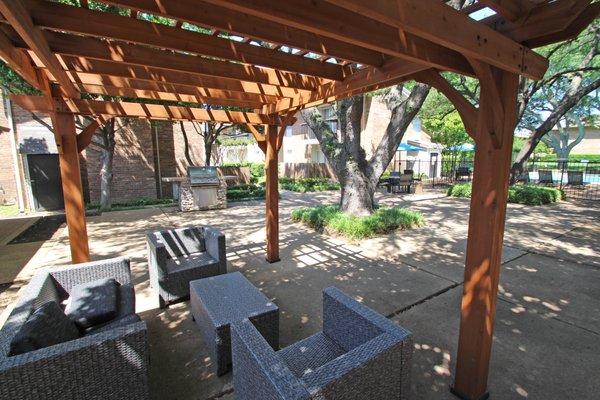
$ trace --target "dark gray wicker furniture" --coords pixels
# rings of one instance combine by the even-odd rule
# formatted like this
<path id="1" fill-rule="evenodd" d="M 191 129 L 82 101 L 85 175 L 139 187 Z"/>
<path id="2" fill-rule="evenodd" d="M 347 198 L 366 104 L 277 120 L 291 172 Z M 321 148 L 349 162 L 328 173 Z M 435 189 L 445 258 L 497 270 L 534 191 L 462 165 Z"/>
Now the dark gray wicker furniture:
<path id="1" fill-rule="evenodd" d="M 218 375 L 223 375 L 231 369 L 231 357 L 230 324 L 248 318 L 252 321 L 271 347 L 278 349 L 279 345 L 279 309 L 240 273 L 237 272 L 194 281 L 190 283 L 191 312 L 196 323 L 203 335 L 215 364 Z"/>
<path id="2" fill-rule="evenodd" d="M 408 397 L 410 368 L 413 349 L 412 334 L 374 311 L 348 297 L 334 287 L 323 291 L 323 331 L 279 351 L 274 351 L 255 328 L 252 322 L 247 320 L 231 325 L 234 393 L 237 400 L 330 399 L 359 400 L 379 400 L 404 399 Z"/>
<path id="3" fill-rule="evenodd" d="M 74 285 L 111 277 L 116 279 L 124 288 L 133 288 L 131 278 L 128 259 L 116 258 L 96 262 L 84 263 L 37 273 L 21 292 L 14 308 L 0 332 L 0 399 L 29 399 L 33 400 L 48 399 L 148 399 L 148 346 L 146 325 L 135 314 L 135 299 L 124 295 L 120 305 L 118 319 L 88 333 L 77 339 L 10 357 L 10 343 L 22 325 L 37 308 L 49 301 L 61 302 L 66 299 Z"/>
<path id="4" fill-rule="evenodd" d="M 209 226 L 202 227 L 190 227 L 147 233 L 147 252 L 150 280 L 150 284 L 158 294 L 160 308 L 164 308 L 166 305 L 189 298 L 189 283 L 194 280 L 227 273 L 226 258 L 225 237 L 220 231 Z"/>

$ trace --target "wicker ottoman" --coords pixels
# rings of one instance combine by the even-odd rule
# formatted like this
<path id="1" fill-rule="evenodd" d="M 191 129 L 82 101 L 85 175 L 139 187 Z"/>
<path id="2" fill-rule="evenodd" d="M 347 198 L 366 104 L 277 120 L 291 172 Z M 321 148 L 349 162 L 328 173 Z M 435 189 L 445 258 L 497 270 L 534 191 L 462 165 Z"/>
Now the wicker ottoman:
<path id="1" fill-rule="evenodd" d="M 266 297 L 239 272 L 235 272 L 190 282 L 190 301 L 192 315 L 204 338 L 216 367 L 217 375 L 223 375 L 231 369 L 231 353 L 230 324 L 248 318 L 274 350 L 279 350 L 279 308 Z"/>

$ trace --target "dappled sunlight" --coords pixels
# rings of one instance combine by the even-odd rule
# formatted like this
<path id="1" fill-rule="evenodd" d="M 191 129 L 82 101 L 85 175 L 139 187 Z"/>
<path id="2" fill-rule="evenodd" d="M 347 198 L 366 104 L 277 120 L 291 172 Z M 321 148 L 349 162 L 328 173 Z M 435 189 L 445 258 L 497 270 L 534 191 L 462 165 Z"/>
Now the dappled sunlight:
<path id="1" fill-rule="evenodd" d="M 87 219 L 92 259 L 125 256 L 131 258 L 132 277 L 136 288 L 136 309 L 148 325 L 151 354 L 151 382 L 156 398 L 219 398 L 232 391 L 231 373 L 220 378 L 213 372 L 214 364 L 191 316 L 188 302 L 179 303 L 161 311 L 148 279 L 145 232 L 177 227 L 209 224 L 226 233 L 228 272 L 240 271 L 280 308 L 280 345 L 284 347 L 322 330 L 322 289 L 333 286 L 413 331 L 415 346 L 412 386 L 413 398 L 449 398 L 448 387 L 453 378 L 462 296 L 467 235 L 469 201 L 455 198 L 418 198 L 377 193 L 376 198 L 383 207 L 397 205 L 422 213 L 428 223 L 422 228 L 400 231 L 355 243 L 318 233 L 302 225 L 290 222 L 290 213 L 294 208 L 337 202 L 338 192 L 304 193 L 282 192 L 280 204 L 280 262 L 270 264 L 265 261 L 265 203 L 260 201 L 230 203 L 228 209 L 183 213 L 172 207 L 161 207 L 104 213 Z M 574 365 L 583 359 L 591 366 L 593 353 L 599 354 L 600 314 L 600 269 L 596 265 L 599 255 L 600 230 L 594 224 L 598 215 L 571 204 L 563 203 L 549 207 L 508 206 L 506 240 L 501 268 L 496 321 L 494 328 L 494 343 L 490 381 L 492 393 L 506 393 L 509 398 L 539 398 L 558 364 L 568 362 Z M 70 263 L 67 233 L 64 226 L 37 251 L 12 285 L 3 289 L 1 300 L 10 299 L 38 268 Z M 486 301 L 482 288 L 490 288 L 491 280 L 473 280 L 472 295 Z M 556 380 L 560 384 L 578 380 L 577 369 Z M 488 265 L 484 262 L 476 273 L 483 277 Z"/>

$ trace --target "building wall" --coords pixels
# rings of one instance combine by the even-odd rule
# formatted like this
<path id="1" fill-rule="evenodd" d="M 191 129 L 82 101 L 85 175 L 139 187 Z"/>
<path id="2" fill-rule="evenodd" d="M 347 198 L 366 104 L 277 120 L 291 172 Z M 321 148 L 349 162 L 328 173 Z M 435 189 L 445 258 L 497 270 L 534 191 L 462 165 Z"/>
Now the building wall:
<path id="1" fill-rule="evenodd" d="M 155 175 L 155 163 L 152 142 L 152 131 L 150 122 L 142 119 L 117 119 L 115 126 L 115 147 L 113 163 L 112 202 L 131 201 L 142 197 L 157 198 Z M 88 147 L 84 152 L 85 166 L 87 178 L 89 197 L 89 202 L 99 202 L 100 198 L 101 156 L 101 148 L 96 144 L 97 138 Z"/>
<path id="2" fill-rule="evenodd" d="M 321 163 L 326 161 L 317 139 L 305 123 L 301 113 L 297 113 L 297 122 L 286 133 L 282 150 L 284 163 Z M 385 134 L 391 115 L 390 111 L 381 97 L 365 97 L 363 108 L 361 145 L 365 152 L 368 160 L 374 153 Z M 430 136 L 421 129 L 419 120 L 415 119 L 408 127 L 404 135 L 402 142 L 426 147 L 428 150 L 432 145 Z M 418 155 L 418 160 L 429 160 L 429 152 L 425 151 Z M 399 157 L 410 156 L 405 152 L 400 152 Z"/>
<path id="3" fill-rule="evenodd" d="M 600 129 L 596 128 L 586 127 L 586 131 L 584 139 L 580 143 L 575 146 L 571 152 L 571 154 L 589 154 L 600 155 Z M 577 136 L 576 129 L 572 129 L 570 133 L 570 140 L 575 140 Z"/>
<path id="4" fill-rule="evenodd" d="M 12 130 L 8 132 L 0 132 L 0 159 L 3 160 L 2 167 L 0 170 L 0 204 L 17 204 L 17 188 L 15 180 L 15 166 L 13 160 L 13 154 L 12 150 L 13 144 L 11 140 L 11 135 L 14 135 L 12 128 L 9 124 L 8 119 L 8 112 L 11 111 L 6 109 L 4 95 L 3 93 L 0 98 L 0 126 L 10 128 Z"/>

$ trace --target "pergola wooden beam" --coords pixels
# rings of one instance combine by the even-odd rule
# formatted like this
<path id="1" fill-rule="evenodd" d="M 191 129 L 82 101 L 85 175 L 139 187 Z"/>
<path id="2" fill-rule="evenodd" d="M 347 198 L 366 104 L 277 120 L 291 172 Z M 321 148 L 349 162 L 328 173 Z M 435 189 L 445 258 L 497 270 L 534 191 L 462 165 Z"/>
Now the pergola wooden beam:
<path id="1" fill-rule="evenodd" d="M 166 92 L 160 91 L 100 85 L 80 84 L 75 85 L 80 91 L 93 94 L 134 98 L 169 101 L 174 102 L 178 102 L 195 103 L 222 106 L 229 106 L 256 109 L 260 109 L 263 105 L 263 103 L 255 101 L 230 99 L 217 97 L 208 97 L 195 94 L 188 94 L 175 90 Z"/>
<path id="2" fill-rule="evenodd" d="M 354 73 L 343 82 L 334 82 L 328 85 L 324 85 L 314 92 L 308 95 L 304 95 L 300 94 L 290 99 L 281 99 L 275 106 L 269 105 L 265 107 L 265 113 L 281 113 L 293 108 L 306 108 L 341 99 L 355 94 L 363 89 L 386 83 L 393 81 L 405 76 L 410 76 L 418 72 L 429 69 L 429 67 L 421 64 L 414 63 L 399 59 L 392 59 L 385 63 L 382 67 L 378 68 L 369 67 Z"/>
<path id="3" fill-rule="evenodd" d="M 31 17 L 21 0 L 0 0 L 0 11 L 15 30 L 28 46 L 35 53 L 48 69 L 54 77 L 61 85 L 63 91 L 70 97 L 78 97 L 79 92 L 68 78 L 59 63 L 56 57 L 52 52 L 41 30 L 33 24 Z"/>
<path id="4" fill-rule="evenodd" d="M 158 2 L 154 0 L 107 0 L 103 2 L 123 7 L 133 8 L 137 10 L 178 20 L 205 27 L 209 27 L 239 35 L 267 41 L 316 53 L 330 56 L 367 65 L 378 66 L 384 62 L 384 57 L 381 53 L 309 32 L 280 24 L 269 19 L 258 18 L 251 15 L 242 15 L 227 8 L 208 4 L 202 1 L 194 0 L 180 0 L 168 2 Z"/>
<path id="5" fill-rule="evenodd" d="M 484 4 L 505 17 L 509 20 L 516 21 L 526 16 L 530 12 L 534 5 L 528 0 L 479 0 L 479 3 Z"/>
<path id="6" fill-rule="evenodd" d="M 548 60 L 535 53 L 491 28 L 472 19 L 466 15 L 436 0 L 404 0 L 400 1 L 374 0 L 367 3 L 360 0 L 325 0 L 329 2 L 372 18 L 382 23 L 391 25 L 454 50 L 469 57 L 480 60 L 507 71 L 523 75 L 533 79 L 541 79 L 548 68 Z"/>
<path id="7" fill-rule="evenodd" d="M 0 56 L 8 65 L 12 66 L 19 75 L 28 83 L 35 88 L 41 89 L 41 86 L 37 79 L 36 72 L 28 55 L 21 49 L 15 48 L 9 38 L 2 32 L 0 32 Z"/>
<path id="8" fill-rule="evenodd" d="M 272 20 L 289 27 L 306 30 L 321 36 L 325 36 L 357 46 L 363 47 L 395 57 L 401 57 L 409 61 L 422 63 L 428 66 L 449 70 L 469 75 L 472 71 L 463 56 L 455 51 L 411 34 L 400 33 L 396 27 L 384 24 L 370 17 L 350 11 L 324 1 L 300 0 L 289 0 L 285 2 L 272 2 L 268 0 L 205 0 L 206 2 L 258 17 Z M 331 24 L 331 18 L 335 18 L 337 23 Z M 290 7 L 294 9 L 294 13 L 289 12 Z M 366 5 L 371 3 L 361 3 Z"/>
<path id="9" fill-rule="evenodd" d="M 329 63 L 325 65 L 316 60 L 266 48 L 238 42 L 233 40 L 140 20 L 132 20 L 128 17 L 40 0 L 25 0 L 34 22 L 38 26 L 55 30 L 125 41 L 132 43 L 154 46 L 160 48 L 191 53 L 273 68 L 334 80 L 342 80 L 349 71 L 342 66 Z"/>
<path id="10" fill-rule="evenodd" d="M 579 34 L 597 18 L 600 16 L 600 3 L 596 2 L 587 6 L 583 12 L 567 26 L 560 30 L 552 30 L 543 35 L 538 36 L 534 38 L 528 38 L 525 42 L 527 45 L 533 48 L 539 47 L 576 38 Z"/>
<path id="11" fill-rule="evenodd" d="M 261 124 L 280 125 L 284 122 L 283 118 L 254 113 L 222 110 L 208 110 L 200 108 L 126 102 L 117 102 L 71 99 L 64 102 L 59 99 L 55 99 L 53 104 L 49 104 L 43 96 L 11 95 L 11 100 L 24 109 L 30 111 L 47 113 L 56 112 L 113 117 L 142 118 L 164 120 L 173 120 L 206 121 L 239 124 Z"/>
<path id="12" fill-rule="evenodd" d="M 591 4 L 586 0 L 561 0 L 550 3 L 541 4 L 531 10 L 526 18 L 515 22 L 505 21 L 494 17 L 491 22 L 494 27 L 501 33 L 519 42 L 529 43 L 537 38 L 564 31 L 576 20 L 593 21 L 594 11 L 597 7 L 597 3 Z"/>
<path id="13" fill-rule="evenodd" d="M 280 99 L 274 96 L 269 96 L 240 92 L 176 84 L 125 78 L 75 72 L 67 72 L 72 78 L 76 85 L 114 87 L 120 89 L 128 89 L 157 92 L 164 92 L 169 94 L 195 96 L 199 98 L 203 98 L 233 102 L 240 101 L 231 105 L 235 106 L 244 107 L 244 104 L 274 104 Z"/>
<path id="14" fill-rule="evenodd" d="M 294 97 L 302 93 L 309 94 L 313 91 L 264 84 L 228 79 L 222 79 L 215 77 L 203 76 L 185 72 L 174 71 L 135 65 L 126 65 L 121 63 L 68 56 L 59 56 L 62 62 L 70 73 L 72 79 L 77 82 L 81 82 L 83 72 L 88 77 L 97 76 L 108 77 L 112 83 L 117 78 L 141 80 L 158 83 L 184 85 L 202 90 L 234 92 L 259 96 L 264 103 L 271 103 L 282 97 Z M 77 74 L 77 78 L 73 77 L 73 73 Z"/>
<path id="15" fill-rule="evenodd" d="M 200 76 L 218 77 L 222 79 L 229 79 L 294 88 L 300 90 L 313 90 L 322 83 L 317 78 L 265 68 L 250 66 L 178 53 L 159 51 L 146 47 L 122 43 L 110 42 L 88 37 L 45 31 L 43 35 L 53 51 L 59 54 L 108 61 L 130 65 L 144 66 L 179 72 L 184 72 Z M 18 47 L 25 47 L 23 43 L 19 43 L 18 39 L 14 44 Z"/>

